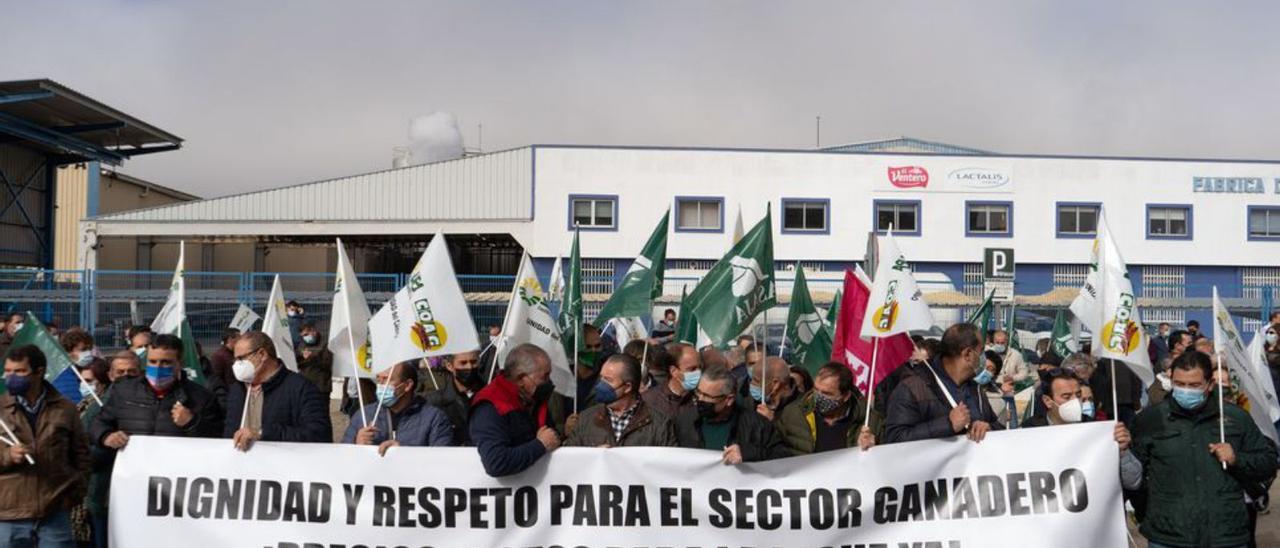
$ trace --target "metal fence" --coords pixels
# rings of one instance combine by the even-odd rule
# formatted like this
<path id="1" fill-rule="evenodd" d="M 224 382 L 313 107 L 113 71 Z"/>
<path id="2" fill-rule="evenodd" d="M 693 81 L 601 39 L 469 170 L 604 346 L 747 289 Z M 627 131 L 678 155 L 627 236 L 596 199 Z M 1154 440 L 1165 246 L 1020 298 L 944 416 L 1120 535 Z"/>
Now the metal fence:
<path id="1" fill-rule="evenodd" d="M 0 312 L 33 312 L 43 321 L 65 328 L 76 324 L 91 331 L 100 347 L 113 348 L 124 346 L 123 334 L 130 325 L 148 324 L 160 310 L 167 298 L 173 271 L 63 270 L 13 269 L 0 271 Z M 280 276 L 286 299 L 298 301 L 323 332 L 328 328 L 334 281 L 333 273 L 206 272 L 186 271 L 186 314 L 198 341 L 207 346 L 214 344 L 242 303 L 261 312 L 276 276 Z M 459 284 L 467 295 L 471 315 L 478 330 L 502 324 L 514 275 L 458 275 Z M 1279 280 L 1246 279 L 1245 283 L 1218 287 L 1221 296 L 1248 333 L 1255 330 L 1273 309 L 1276 286 L 1268 283 Z M 1143 296 L 1168 297 L 1171 303 L 1145 307 L 1148 324 L 1163 316 L 1157 312 L 1177 311 L 1181 314 L 1211 309 L 1211 284 L 1176 284 L 1144 283 Z M 368 273 L 356 275 L 373 312 L 405 284 L 407 275 Z M 1020 329 L 1035 332 L 1050 329 L 1056 308 L 1020 307 L 1015 324 Z M 839 280 L 810 278 L 808 284 L 820 307 L 825 307 L 840 285 Z M 924 292 L 946 288 L 970 296 L 986 294 L 979 281 L 967 276 L 942 288 L 921 283 Z M 612 291 L 613 280 L 602 271 L 584 277 L 585 292 L 598 295 Z M 935 318 L 942 324 L 966 319 L 973 306 L 935 308 Z M 682 287 L 693 288 L 699 280 L 698 276 L 666 277 L 667 298 L 678 296 Z M 770 334 L 786 320 L 786 305 L 769 311 Z M 795 277 L 781 272 L 777 278 L 779 294 L 789 294 Z M 593 302 L 584 307 L 590 321 L 603 303 Z M 672 299 L 656 308 L 677 304 Z"/>

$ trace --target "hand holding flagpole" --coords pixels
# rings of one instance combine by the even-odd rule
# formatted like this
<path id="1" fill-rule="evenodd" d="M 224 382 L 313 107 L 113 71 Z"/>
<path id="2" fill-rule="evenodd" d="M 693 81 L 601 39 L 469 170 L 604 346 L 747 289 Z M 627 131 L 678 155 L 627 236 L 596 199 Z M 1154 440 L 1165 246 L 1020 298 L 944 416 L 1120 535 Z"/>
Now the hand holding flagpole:
<path id="1" fill-rule="evenodd" d="M 3 440 L 12 447 L 19 447 L 23 445 L 20 442 L 9 425 L 2 420 L 0 420 L 0 424 L 9 438 Z M 27 463 L 31 465 L 35 464 L 32 456 L 28 453 L 24 455 L 24 456 Z"/>

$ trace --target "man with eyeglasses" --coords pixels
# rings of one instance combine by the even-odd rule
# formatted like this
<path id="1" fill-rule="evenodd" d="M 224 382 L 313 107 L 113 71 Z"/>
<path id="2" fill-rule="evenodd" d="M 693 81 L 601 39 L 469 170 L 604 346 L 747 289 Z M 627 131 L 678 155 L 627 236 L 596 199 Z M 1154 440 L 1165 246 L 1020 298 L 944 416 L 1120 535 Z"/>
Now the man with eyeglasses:
<path id="1" fill-rule="evenodd" d="M 762 461 L 788 457 L 790 453 L 781 434 L 774 425 L 752 409 L 737 405 L 735 385 L 727 369 L 722 366 L 712 366 L 703 372 L 694 393 L 695 407 L 683 409 L 677 419 L 677 436 L 681 447 L 721 451 L 723 462 L 728 465 Z"/>
<path id="2" fill-rule="evenodd" d="M 235 342 L 233 373 L 237 381 L 228 392 L 224 437 L 233 439 L 237 449 L 247 452 L 255 441 L 277 441 L 331 443 L 333 437 L 327 396 L 320 393 L 316 386 L 297 373 L 286 369 L 278 358 L 276 348 L 270 337 L 261 332 L 248 332 Z"/>

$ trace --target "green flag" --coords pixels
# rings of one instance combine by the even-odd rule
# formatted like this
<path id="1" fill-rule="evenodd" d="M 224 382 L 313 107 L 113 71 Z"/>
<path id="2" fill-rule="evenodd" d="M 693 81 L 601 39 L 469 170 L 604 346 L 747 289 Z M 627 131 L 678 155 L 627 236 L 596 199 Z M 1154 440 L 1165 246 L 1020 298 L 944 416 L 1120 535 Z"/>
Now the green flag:
<path id="1" fill-rule="evenodd" d="M 641 251 L 594 321 L 594 326 L 603 327 L 610 319 L 619 318 L 643 317 L 652 315 L 652 300 L 662 294 L 663 278 L 666 255 L 669 214 L 669 210 L 659 222 Z"/>
<path id="2" fill-rule="evenodd" d="M 793 363 L 802 366 L 815 376 L 819 368 L 828 362 L 832 353 L 833 339 L 826 323 L 814 304 L 808 289 L 803 268 L 797 268 L 791 298 L 786 326 L 789 333 L 787 340 L 791 343 Z"/>
<path id="3" fill-rule="evenodd" d="M 571 248 L 568 277 L 564 298 L 561 305 L 558 321 L 561 332 L 561 341 L 564 346 L 567 357 L 572 360 L 576 354 L 575 350 L 580 344 L 578 337 L 583 320 L 582 273 L 579 246 L 579 231 L 575 228 L 574 236 Z"/>
<path id="4" fill-rule="evenodd" d="M 203 373 L 202 366 L 199 359 L 199 354 L 196 346 L 196 342 L 189 323 L 186 318 L 183 318 L 180 328 L 180 337 L 182 341 L 182 345 L 183 367 L 186 378 L 203 386 L 207 386 L 207 381 Z"/>
<path id="5" fill-rule="evenodd" d="M 1021 351 L 1022 349 L 1016 333 L 1016 306 L 1011 303 L 1007 310 L 1003 329 L 1008 333 L 1009 347 L 1016 350 Z"/>
<path id="6" fill-rule="evenodd" d="M 771 211 L 767 211 L 765 217 L 759 222 L 714 265 L 686 300 L 686 309 L 696 315 L 699 326 L 715 345 L 720 346 L 740 335 L 754 320 L 759 313 L 777 305 L 774 274 Z"/>
<path id="7" fill-rule="evenodd" d="M 35 345 L 46 357 L 46 368 L 45 379 L 51 383 L 61 374 L 70 367 L 75 366 L 74 362 L 62 347 L 55 337 L 50 334 L 45 326 L 29 311 L 23 326 L 15 335 L 10 348 L 15 348 L 27 345 Z M 79 392 L 77 391 L 75 400 L 79 400 Z"/>
<path id="8" fill-rule="evenodd" d="M 1058 356 L 1064 359 L 1074 353 L 1077 346 L 1072 333 L 1064 310 L 1059 310 L 1056 315 L 1051 336 L 1051 350 Z"/>
<path id="9" fill-rule="evenodd" d="M 980 340 L 985 346 L 987 333 L 992 323 L 994 289 L 987 296 L 979 308 L 974 311 L 966 322 L 972 324 L 977 327 Z"/>
<path id="10" fill-rule="evenodd" d="M 842 298 L 842 290 L 838 288 L 830 306 L 827 311 L 826 320 L 828 327 L 833 329 L 837 322 Z"/>
<path id="11" fill-rule="evenodd" d="M 682 289 L 682 294 L 680 308 L 680 313 L 677 320 L 676 337 L 677 342 L 689 344 L 697 347 L 699 338 L 698 333 L 698 322 L 695 314 L 684 306 L 687 300 L 687 286 Z"/>

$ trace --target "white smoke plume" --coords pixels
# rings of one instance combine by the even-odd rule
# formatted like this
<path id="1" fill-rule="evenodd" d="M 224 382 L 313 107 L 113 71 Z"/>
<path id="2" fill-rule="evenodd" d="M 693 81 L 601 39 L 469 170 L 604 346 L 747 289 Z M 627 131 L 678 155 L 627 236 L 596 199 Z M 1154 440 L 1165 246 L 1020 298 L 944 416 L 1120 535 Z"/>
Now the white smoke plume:
<path id="1" fill-rule="evenodd" d="M 410 164 L 417 165 L 461 158 L 464 153 L 463 138 L 456 118 L 453 114 L 439 111 L 413 118 L 409 125 L 409 148 L 411 152 Z"/>

